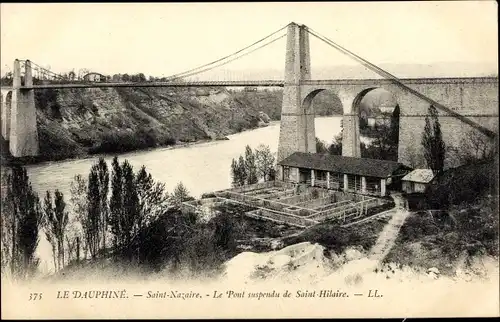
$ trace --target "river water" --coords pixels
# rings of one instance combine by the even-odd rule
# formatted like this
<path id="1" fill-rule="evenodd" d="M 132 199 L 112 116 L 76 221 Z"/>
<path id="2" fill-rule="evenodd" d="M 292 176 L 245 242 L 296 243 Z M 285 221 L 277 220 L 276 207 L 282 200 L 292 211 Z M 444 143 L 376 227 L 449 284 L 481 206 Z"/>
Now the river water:
<path id="1" fill-rule="evenodd" d="M 136 171 L 144 164 L 155 180 L 165 183 L 167 191 L 172 191 L 176 184 L 182 181 L 192 196 L 199 197 L 202 193 L 229 188 L 231 183 L 230 172 L 231 160 L 244 153 L 246 144 L 255 149 L 260 144 L 268 145 L 273 153 L 277 153 L 280 125 L 277 121 L 268 126 L 228 136 L 229 140 L 201 143 L 183 147 L 165 148 L 128 153 L 119 155 L 120 162 L 127 159 Z M 60 189 L 68 199 L 70 183 L 75 175 L 80 174 L 85 178 L 87 178 L 91 165 L 98 160 L 98 155 L 92 158 L 64 161 L 43 163 L 26 167 L 35 191 L 36 190 L 42 198 L 46 190 Z M 330 144 L 335 136 L 340 133 L 340 117 L 319 117 L 315 119 L 316 137 Z M 114 155 L 103 155 L 109 166 Z"/>
<path id="2" fill-rule="evenodd" d="M 268 145 L 273 153 L 277 153 L 280 126 L 278 122 L 273 122 L 268 126 L 228 136 L 229 140 L 201 143 L 188 146 L 171 148 L 160 148 L 152 150 L 128 153 L 119 155 L 120 162 L 127 159 L 136 171 L 144 164 L 155 180 L 165 183 L 167 191 L 171 192 L 177 183 L 182 181 L 193 197 L 198 197 L 203 193 L 229 188 L 231 183 L 230 172 L 231 160 L 243 154 L 246 145 L 256 148 L 260 144 Z M 28 166 L 27 170 L 32 184 L 42 200 L 46 191 L 58 189 L 65 195 L 65 199 L 69 202 L 69 188 L 74 176 L 80 174 L 86 179 L 92 165 L 100 156 L 95 156 L 91 158 L 45 163 Z M 319 117 L 315 119 L 316 137 L 330 144 L 335 136 L 341 132 L 341 117 Z M 37 252 L 41 261 L 40 266 L 41 271 L 47 271 L 53 268 L 50 244 L 45 240 L 45 236 L 41 235 L 40 242 Z M 104 155 L 105 159 L 110 166 L 113 155 Z"/>

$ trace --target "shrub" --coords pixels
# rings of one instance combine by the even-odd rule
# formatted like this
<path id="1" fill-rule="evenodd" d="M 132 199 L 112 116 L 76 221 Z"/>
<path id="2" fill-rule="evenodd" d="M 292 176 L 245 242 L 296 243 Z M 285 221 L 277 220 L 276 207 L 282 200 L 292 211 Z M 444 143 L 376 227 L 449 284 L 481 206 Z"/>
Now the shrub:
<path id="1" fill-rule="evenodd" d="M 299 216 L 306 217 L 310 215 L 310 212 L 304 209 L 301 209 L 298 213 Z"/>
<path id="2" fill-rule="evenodd" d="M 217 196 L 213 193 L 211 192 L 209 193 L 204 193 L 201 195 L 201 199 L 215 198 Z"/>

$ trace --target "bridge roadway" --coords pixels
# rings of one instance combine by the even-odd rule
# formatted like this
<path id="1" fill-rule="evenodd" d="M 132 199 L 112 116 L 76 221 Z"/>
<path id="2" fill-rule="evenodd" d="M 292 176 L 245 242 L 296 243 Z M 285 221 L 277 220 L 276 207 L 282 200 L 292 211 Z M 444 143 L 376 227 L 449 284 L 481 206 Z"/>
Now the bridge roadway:
<path id="1" fill-rule="evenodd" d="M 35 85 L 28 87 L 22 86 L 21 89 L 60 89 L 83 88 L 101 88 L 124 87 L 244 87 L 248 86 L 275 87 L 284 87 L 285 83 L 283 80 L 264 80 L 260 81 L 200 81 L 178 82 L 124 82 L 116 83 L 106 82 L 62 84 L 49 84 Z M 453 78 L 413 78 L 399 79 L 405 84 L 452 84 L 475 83 L 498 83 L 498 77 L 458 77 Z M 383 79 L 332 79 L 330 80 L 309 80 L 301 81 L 299 85 L 377 85 L 379 86 L 393 83 L 393 80 Z M 2 86 L 1 90 L 12 90 L 12 86 Z"/>

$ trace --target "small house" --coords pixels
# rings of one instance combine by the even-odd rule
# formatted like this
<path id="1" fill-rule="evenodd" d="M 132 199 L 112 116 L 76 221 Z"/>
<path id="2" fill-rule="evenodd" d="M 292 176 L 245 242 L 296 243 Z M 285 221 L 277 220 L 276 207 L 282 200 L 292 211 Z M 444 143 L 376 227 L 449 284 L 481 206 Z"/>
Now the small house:
<path id="1" fill-rule="evenodd" d="M 405 175 L 402 179 L 402 190 L 407 193 L 421 193 L 425 192 L 426 188 L 430 185 L 435 176 L 431 169 L 416 169 Z"/>
<path id="2" fill-rule="evenodd" d="M 104 75 L 97 73 L 89 73 L 83 76 L 84 81 L 97 82 L 104 82 L 106 81 L 106 77 Z"/>
<path id="3" fill-rule="evenodd" d="M 392 161 L 350 157 L 336 155 L 313 153 L 296 152 L 291 155 L 277 164 L 281 167 L 281 178 L 277 178 L 286 182 L 299 183 L 322 188 L 340 190 L 362 194 L 381 196 L 387 196 L 387 188 L 400 186 L 401 178 L 405 176 L 411 169 L 403 164 Z"/>

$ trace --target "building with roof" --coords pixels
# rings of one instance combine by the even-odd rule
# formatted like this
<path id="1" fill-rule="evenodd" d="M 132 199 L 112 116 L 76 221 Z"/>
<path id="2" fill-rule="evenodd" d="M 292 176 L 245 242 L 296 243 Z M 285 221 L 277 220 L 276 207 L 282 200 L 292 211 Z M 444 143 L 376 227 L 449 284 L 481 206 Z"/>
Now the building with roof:
<path id="1" fill-rule="evenodd" d="M 377 196 L 386 196 L 388 186 L 395 187 L 400 186 L 401 180 L 411 169 L 403 164 L 392 161 L 350 157 L 336 155 L 313 153 L 296 152 L 278 163 L 281 168 L 282 178 L 277 178 L 286 182 L 299 183 L 304 183 L 311 186 Z"/>
<path id="2" fill-rule="evenodd" d="M 434 179 L 435 175 L 431 169 L 416 169 L 405 175 L 402 179 L 402 190 L 407 193 L 423 193 L 431 182 Z"/>

